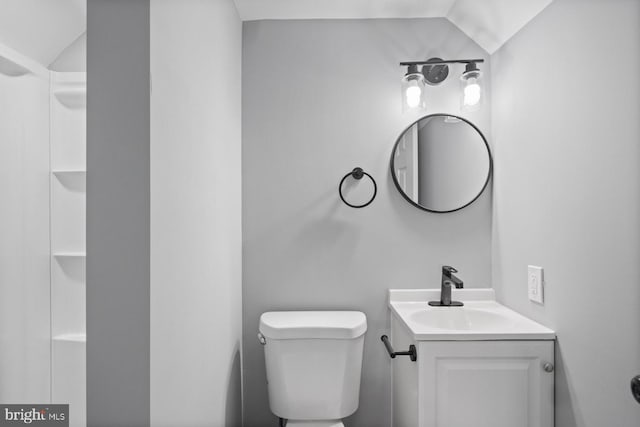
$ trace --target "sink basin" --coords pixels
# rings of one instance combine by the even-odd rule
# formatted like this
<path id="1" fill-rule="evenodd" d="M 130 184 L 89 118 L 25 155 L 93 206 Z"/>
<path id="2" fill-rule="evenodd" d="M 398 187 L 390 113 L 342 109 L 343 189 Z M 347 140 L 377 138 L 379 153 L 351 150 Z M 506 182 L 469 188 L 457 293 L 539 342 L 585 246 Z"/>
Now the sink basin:
<path id="1" fill-rule="evenodd" d="M 461 307 L 434 307 L 427 305 L 428 301 L 438 300 L 440 296 L 440 289 L 426 289 L 408 290 L 390 289 L 389 294 L 389 307 L 393 315 L 400 320 L 412 334 L 415 341 L 431 340 L 435 341 L 486 340 L 555 340 L 555 332 L 548 328 L 502 305 L 495 301 L 495 292 L 491 289 L 467 289 L 453 290 L 452 299 L 462 301 L 465 305 Z"/>
<path id="2" fill-rule="evenodd" d="M 414 312 L 409 315 L 411 321 L 433 328 L 444 330 L 488 330 L 501 327 L 510 322 L 510 319 L 498 313 L 486 310 L 463 307 L 437 307 Z"/>

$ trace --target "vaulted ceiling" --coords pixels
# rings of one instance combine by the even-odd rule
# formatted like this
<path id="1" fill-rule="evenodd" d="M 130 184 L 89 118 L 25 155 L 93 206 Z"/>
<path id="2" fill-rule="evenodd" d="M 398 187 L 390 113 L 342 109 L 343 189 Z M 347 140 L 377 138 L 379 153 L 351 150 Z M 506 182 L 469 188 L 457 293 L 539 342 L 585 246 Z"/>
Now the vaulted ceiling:
<path id="1" fill-rule="evenodd" d="M 403 18 L 445 17 L 454 24 L 489 53 L 493 53 L 548 5 L 553 0 L 234 0 L 242 20 L 281 19 L 336 19 Z"/>
<path id="2" fill-rule="evenodd" d="M 242 20 L 279 19 L 351 19 L 445 17 L 488 52 L 492 53 L 524 26 L 553 0 L 234 0 Z M 86 0 L 0 0 L 0 42 L 47 67 L 68 46 L 86 31 Z"/>
<path id="3" fill-rule="evenodd" d="M 79 37 L 86 29 L 86 0 L 0 0 L 0 43 L 38 62 L 44 66 L 48 66 L 62 51 Z"/>

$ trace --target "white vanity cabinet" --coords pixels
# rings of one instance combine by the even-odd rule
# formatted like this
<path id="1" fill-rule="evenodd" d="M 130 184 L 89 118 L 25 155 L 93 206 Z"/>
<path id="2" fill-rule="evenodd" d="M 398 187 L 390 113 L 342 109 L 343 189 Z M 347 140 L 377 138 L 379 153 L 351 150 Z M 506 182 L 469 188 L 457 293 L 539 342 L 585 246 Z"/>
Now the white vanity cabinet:
<path id="1" fill-rule="evenodd" d="M 461 330 L 459 336 L 440 335 L 434 327 L 432 335 L 418 323 L 412 322 L 412 313 L 417 311 L 411 303 L 400 302 L 392 309 L 390 341 L 394 351 L 406 351 L 412 343 L 417 349 L 417 359 L 415 363 L 405 356 L 397 356 L 391 360 L 392 378 L 392 427 L 554 427 L 554 333 L 545 333 L 542 329 L 517 337 L 506 334 L 506 340 L 481 334 L 476 337 L 471 336 L 468 331 Z"/>
<path id="2" fill-rule="evenodd" d="M 554 362 L 554 340 L 514 341 L 421 341 L 413 342 L 395 321 L 396 325 L 393 329 L 391 340 L 395 349 L 405 350 L 412 342 L 417 348 L 417 362 L 411 362 L 408 357 L 396 357 L 392 363 L 393 391 L 393 427 L 554 427 L 554 374 L 552 370 Z"/>

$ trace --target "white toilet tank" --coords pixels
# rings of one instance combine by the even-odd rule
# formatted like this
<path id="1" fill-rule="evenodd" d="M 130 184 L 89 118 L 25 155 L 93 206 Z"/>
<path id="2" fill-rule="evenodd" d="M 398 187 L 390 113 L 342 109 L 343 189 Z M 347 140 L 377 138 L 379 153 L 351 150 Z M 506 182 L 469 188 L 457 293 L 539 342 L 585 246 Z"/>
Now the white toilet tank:
<path id="1" fill-rule="evenodd" d="M 264 346 L 269 398 L 271 411 L 278 417 L 293 420 L 331 420 L 344 418 L 354 413 L 358 409 L 364 337 L 367 327 L 365 313 L 354 311 L 290 311 L 288 312 L 266 312 L 261 315 L 259 329 Z"/>

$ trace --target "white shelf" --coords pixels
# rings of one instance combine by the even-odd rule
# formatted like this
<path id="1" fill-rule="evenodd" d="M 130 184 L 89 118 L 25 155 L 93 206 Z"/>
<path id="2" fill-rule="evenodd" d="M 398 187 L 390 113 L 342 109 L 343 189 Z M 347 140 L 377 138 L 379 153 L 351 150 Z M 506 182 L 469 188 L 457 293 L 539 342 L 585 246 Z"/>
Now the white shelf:
<path id="1" fill-rule="evenodd" d="M 0 74 L 2 74 L 11 77 L 17 77 L 25 75 L 29 73 L 29 70 L 21 65 L 3 56 L 0 56 Z"/>
<path id="2" fill-rule="evenodd" d="M 63 342 L 86 343 L 86 334 L 84 333 L 69 333 L 67 334 L 62 334 L 54 336 L 53 339 L 55 341 Z"/>
<path id="3" fill-rule="evenodd" d="M 86 170 L 53 170 L 52 173 L 57 176 L 82 175 L 86 175 Z"/>
<path id="4" fill-rule="evenodd" d="M 53 256 L 57 258 L 84 258 L 86 257 L 86 253 L 82 252 L 57 252 L 59 253 L 54 253 Z"/>
<path id="5" fill-rule="evenodd" d="M 76 87 L 72 87 L 61 89 L 55 90 L 54 93 L 55 98 L 62 104 L 69 108 L 74 109 L 80 109 L 86 107 L 86 86 L 78 86 Z"/>

